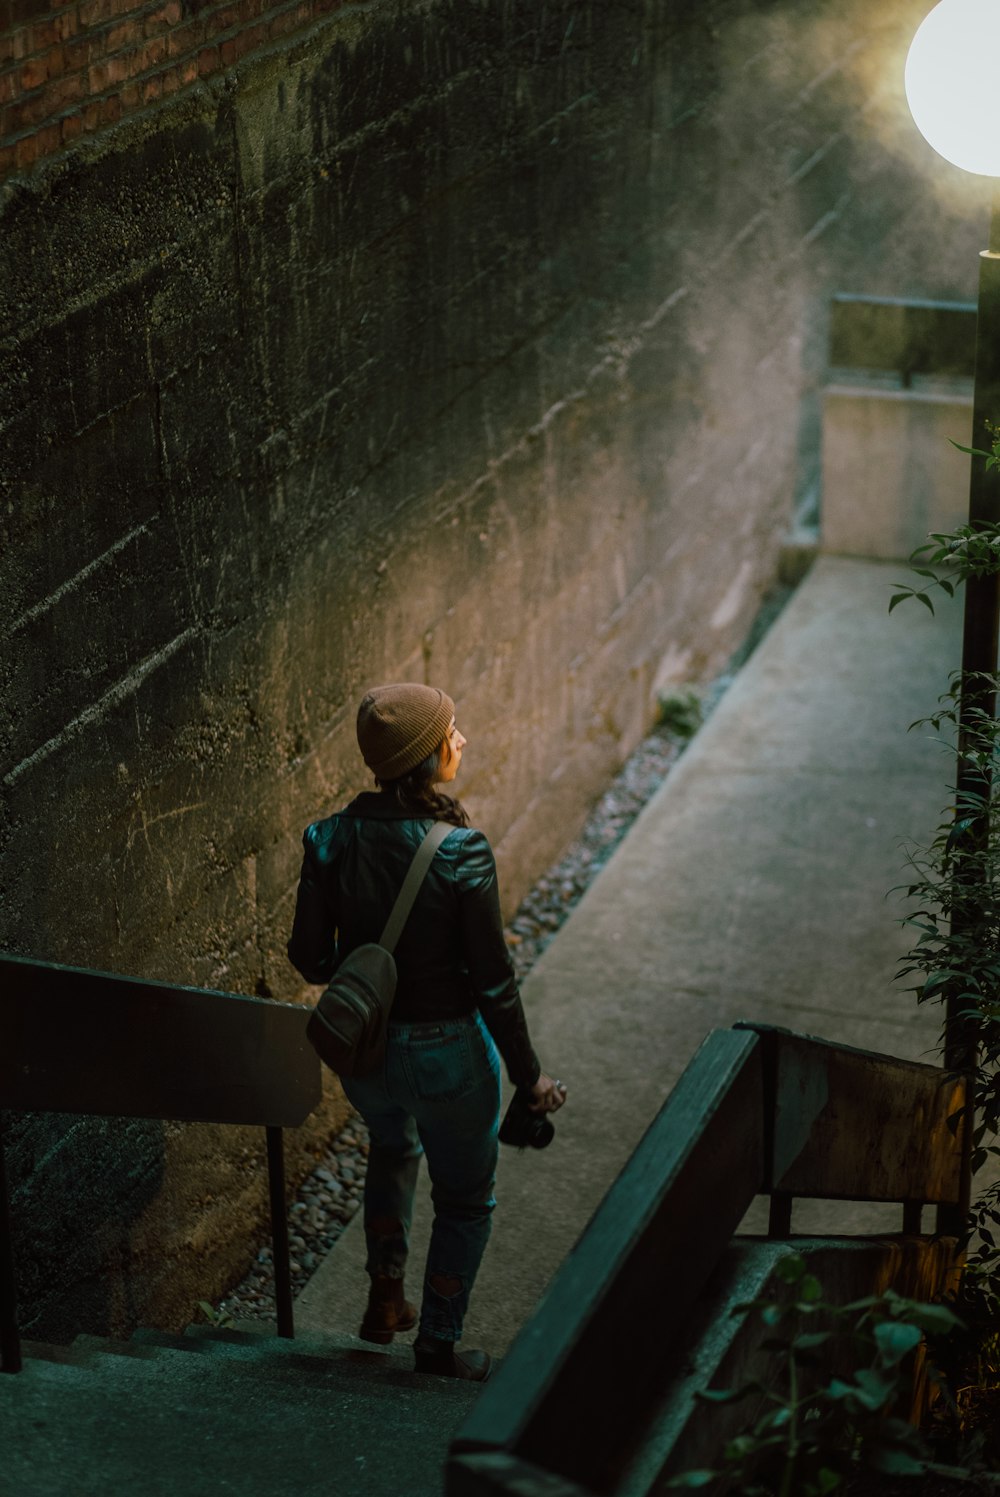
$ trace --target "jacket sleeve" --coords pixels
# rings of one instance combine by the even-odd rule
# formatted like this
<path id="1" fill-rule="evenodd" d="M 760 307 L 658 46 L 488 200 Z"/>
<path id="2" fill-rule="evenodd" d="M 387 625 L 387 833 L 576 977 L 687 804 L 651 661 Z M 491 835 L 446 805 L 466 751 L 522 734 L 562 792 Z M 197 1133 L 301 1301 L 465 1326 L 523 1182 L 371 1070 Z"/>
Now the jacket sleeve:
<path id="1" fill-rule="evenodd" d="M 515 1086 L 530 1088 L 542 1070 L 531 1044 L 511 958 L 504 939 L 495 861 L 487 838 L 475 830 L 463 837 L 457 885 L 463 950 L 480 1011 L 506 1065 L 510 1080 Z"/>
<path id="2" fill-rule="evenodd" d="M 298 889 L 291 937 L 287 947 L 288 958 L 292 964 L 309 983 L 326 986 L 338 965 L 337 936 L 335 921 L 320 884 L 318 867 L 311 846 L 309 827 L 302 838 L 305 848 Z"/>

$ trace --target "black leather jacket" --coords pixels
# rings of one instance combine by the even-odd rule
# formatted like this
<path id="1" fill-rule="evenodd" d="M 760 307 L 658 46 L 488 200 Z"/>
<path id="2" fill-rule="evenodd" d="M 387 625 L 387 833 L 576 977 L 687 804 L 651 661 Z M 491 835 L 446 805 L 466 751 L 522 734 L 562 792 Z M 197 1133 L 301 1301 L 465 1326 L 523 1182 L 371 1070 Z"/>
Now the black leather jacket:
<path id="1" fill-rule="evenodd" d="M 395 950 L 398 982 L 391 1020 L 413 1022 L 452 1019 L 479 1009 L 516 1086 L 532 1086 L 541 1070 L 529 1037 L 514 972 L 503 934 L 494 857 L 485 834 L 471 828 L 456 828 L 438 849 Z M 308 827 L 303 835 L 304 855 L 288 957 L 307 982 L 326 985 L 340 960 L 358 945 L 378 940 L 410 863 L 432 820 L 406 813 L 385 794 L 366 791 L 339 812 Z"/>

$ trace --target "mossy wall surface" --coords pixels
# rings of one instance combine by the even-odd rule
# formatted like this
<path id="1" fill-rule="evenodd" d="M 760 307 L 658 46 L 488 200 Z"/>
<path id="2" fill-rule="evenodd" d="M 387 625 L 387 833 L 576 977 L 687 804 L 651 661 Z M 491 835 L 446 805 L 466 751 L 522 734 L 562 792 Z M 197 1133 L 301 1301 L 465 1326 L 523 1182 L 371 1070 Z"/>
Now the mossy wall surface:
<path id="1" fill-rule="evenodd" d="M 652 0 L 390 0 L 340 9 L 317 27 L 79 145 L 0 188 L 0 745 L 4 806 L 0 946 L 40 958 L 285 999 L 301 994 L 284 954 L 305 825 L 367 784 L 352 736 L 356 701 L 371 682 L 426 678 L 450 690 L 468 741 L 460 790 L 497 848 L 509 908 L 564 846 L 607 778 L 649 726 L 658 689 L 717 670 L 744 633 L 770 583 L 791 513 L 816 489 L 827 304 L 832 291 L 969 297 L 985 222 L 984 188 L 933 159 L 906 118 L 900 66 L 924 6 L 911 0 L 724 0 L 694 7 Z M 239 1271 L 262 1206 L 261 1139 L 217 1129 L 48 1120 L 16 1123 L 13 1165 L 27 1325 L 38 1335 L 142 1319 L 174 1324 Z M 344 1113 L 333 1093 L 292 1167 Z"/>

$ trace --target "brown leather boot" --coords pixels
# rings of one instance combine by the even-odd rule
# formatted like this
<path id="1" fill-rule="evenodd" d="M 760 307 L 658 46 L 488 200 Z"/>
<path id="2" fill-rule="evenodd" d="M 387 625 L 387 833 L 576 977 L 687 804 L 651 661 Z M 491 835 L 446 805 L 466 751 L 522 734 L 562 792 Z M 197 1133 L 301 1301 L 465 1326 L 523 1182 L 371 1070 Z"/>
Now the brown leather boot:
<path id="1" fill-rule="evenodd" d="M 372 1276 L 367 1307 L 361 1324 L 359 1336 L 367 1341 L 383 1345 L 391 1343 L 396 1332 L 410 1331 L 416 1323 L 417 1315 L 416 1307 L 404 1298 L 404 1279 L 378 1274 Z"/>
<path id="2" fill-rule="evenodd" d="M 420 1338 L 414 1344 L 415 1372 L 474 1381 L 487 1381 L 492 1369 L 491 1357 L 482 1350 L 457 1351 L 454 1343 L 430 1338 Z"/>

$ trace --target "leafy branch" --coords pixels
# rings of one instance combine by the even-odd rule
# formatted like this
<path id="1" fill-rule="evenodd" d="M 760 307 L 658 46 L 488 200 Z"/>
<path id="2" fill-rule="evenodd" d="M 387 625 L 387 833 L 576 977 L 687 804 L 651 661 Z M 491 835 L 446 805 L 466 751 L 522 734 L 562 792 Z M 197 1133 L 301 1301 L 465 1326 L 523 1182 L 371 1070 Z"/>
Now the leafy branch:
<path id="1" fill-rule="evenodd" d="M 905 583 L 892 584 L 894 591 L 889 604 L 889 612 L 904 601 L 915 599 L 934 613 L 933 590 L 938 589 L 951 598 L 958 587 L 971 578 L 977 579 L 1000 572 L 1000 524 L 990 523 L 964 524 L 949 532 L 931 532 L 928 542 L 911 553 L 910 568 L 924 582 L 915 586 Z M 964 446 L 952 440 L 951 445 L 974 458 L 984 460 L 987 473 L 1000 467 L 1000 426 L 986 421 L 992 440 L 992 451 Z"/>
<path id="2" fill-rule="evenodd" d="M 1000 678 L 988 672 L 955 672 L 936 712 L 915 726 L 929 726 L 961 763 L 957 783 L 928 846 L 909 850 L 909 881 L 902 887 L 911 907 L 903 922 L 914 938 L 896 973 L 919 1003 L 941 1003 L 949 1053 L 961 1052 L 972 1059 L 975 1115 L 948 1120 L 955 1131 L 966 1120 L 971 1128 L 971 1167 L 974 1175 L 989 1165 L 996 1177 L 1000 1153 L 996 1140 L 1000 1124 L 1000 833 L 1000 727 L 993 709 Z M 965 1329 L 936 1352 L 948 1395 L 937 1404 L 935 1437 L 947 1440 L 961 1460 L 1000 1460 L 1000 1184 L 981 1189 L 969 1214 L 963 1277 L 951 1303 L 960 1310 Z M 897 587 L 889 607 L 914 596 L 933 612 L 932 590 L 939 586 L 949 597 L 963 581 L 1000 574 L 1000 525 L 984 524 L 935 535 L 910 558 L 921 581 L 914 587 Z M 991 470 L 1000 468 L 1000 427 L 987 423 L 994 443 L 991 452 L 955 445 Z"/>
<path id="3" fill-rule="evenodd" d="M 912 1358 L 926 1333 L 941 1339 L 961 1327 L 957 1316 L 947 1306 L 915 1302 L 889 1291 L 841 1306 L 824 1301 L 822 1287 L 803 1256 L 794 1253 L 776 1264 L 778 1295 L 737 1306 L 734 1313 L 757 1315 L 768 1334 L 760 1344 L 778 1371 L 773 1383 L 752 1380 L 735 1389 L 704 1390 L 697 1396 L 709 1403 L 730 1404 L 753 1398 L 758 1410 L 752 1426 L 725 1445 L 719 1468 L 694 1470 L 675 1476 L 666 1485 L 671 1491 L 706 1488 L 723 1478 L 745 1497 L 830 1497 L 863 1468 L 887 1474 L 916 1475 L 929 1468 L 927 1448 L 918 1430 L 897 1412 L 910 1384 Z"/>

